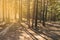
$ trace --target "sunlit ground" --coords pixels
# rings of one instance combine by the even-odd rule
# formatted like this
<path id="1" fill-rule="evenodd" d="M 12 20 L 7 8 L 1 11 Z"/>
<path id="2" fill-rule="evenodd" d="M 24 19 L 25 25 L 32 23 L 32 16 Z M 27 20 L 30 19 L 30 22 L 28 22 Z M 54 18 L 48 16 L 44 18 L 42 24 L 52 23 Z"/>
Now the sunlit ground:
<path id="1" fill-rule="evenodd" d="M 43 27 L 42 24 L 38 23 L 38 25 L 40 28 L 39 27 L 40 30 L 38 31 L 42 31 L 40 32 L 36 31 L 38 32 L 36 33 L 37 32 L 29 28 L 28 27 L 26 20 L 27 21 L 25 18 L 21 18 L 25 21 L 21 22 L 21 23 L 20 25 L 17 21 L 13 20 L 13 22 L 11 21 L 13 23 L 8 24 L 7 23 L 4 27 L 5 22 L 1 23 L 0 25 L 4 24 L 3 25 L 3 26 L 0 26 L 0 37 L 1 39 L 0 40 L 47 40 L 45 39 L 50 40 L 56 40 L 54 39 L 59 40 L 60 38 L 60 31 L 59 33 L 60 29 L 60 28 L 57 28 L 60 27 L 60 23 L 56 22 L 51 22 L 53 23 L 46 22 L 46 27 Z M 31 25 L 30 24 L 30 26 L 31 26 Z M 56 26 L 57 26 L 58 27 L 56 27 Z M 55 39 L 55 37 L 56 37 L 56 38 Z"/>

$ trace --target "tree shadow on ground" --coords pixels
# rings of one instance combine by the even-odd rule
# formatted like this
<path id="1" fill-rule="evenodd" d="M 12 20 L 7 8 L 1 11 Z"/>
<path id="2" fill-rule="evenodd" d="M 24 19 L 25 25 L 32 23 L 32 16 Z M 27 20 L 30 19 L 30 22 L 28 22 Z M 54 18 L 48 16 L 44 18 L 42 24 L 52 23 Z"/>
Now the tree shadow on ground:
<path id="1" fill-rule="evenodd" d="M 56 25 L 50 24 L 45 24 L 48 26 L 53 27 L 60 28 L 60 25 Z"/>
<path id="2" fill-rule="evenodd" d="M 16 24 L 14 25 L 13 25 L 5 35 L 1 36 L 0 35 L 0 40 L 19 40 L 19 37 L 22 32 L 19 32 L 20 29 L 18 29 L 19 27 L 18 28 Z"/>
<path id="3" fill-rule="evenodd" d="M 49 31 L 47 30 L 41 29 L 43 30 L 39 29 L 41 30 L 39 31 L 35 29 L 30 29 L 32 30 L 36 33 L 42 37 L 46 40 L 48 40 L 50 38 L 53 40 L 59 40 L 60 39 L 60 35 L 57 34 Z M 48 37 L 49 38 L 46 38 L 40 35 L 42 34 Z"/>

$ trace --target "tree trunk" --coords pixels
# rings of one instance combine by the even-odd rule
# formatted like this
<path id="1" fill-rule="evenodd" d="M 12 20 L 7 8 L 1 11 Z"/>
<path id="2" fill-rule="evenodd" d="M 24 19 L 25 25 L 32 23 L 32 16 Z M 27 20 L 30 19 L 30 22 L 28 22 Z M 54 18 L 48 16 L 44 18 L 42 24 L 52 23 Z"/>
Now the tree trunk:
<path id="1" fill-rule="evenodd" d="M 38 18 L 37 20 L 38 16 L 38 0 L 36 0 L 36 5 L 35 3 L 36 8 L 35 19 L 35 28 L 37 28 L 37 22 Z"/>
<path id="2" fill-rule="evenodd" d="M 44 27 L 45 25 L 45 0 L 43 2 L 43 23 L 42 23 Z"/>
<path id="3" fill-rule="evenodd" d="M 2 4 L 3 10 L 3 16 L 2 14 L 3 18 L 3 21 L 5 21 L 4 16 L 4 0 L 3 1 L 3 6 Z"/>
<path id="4" fill-rule="evenodd" d="M 30 0 L 27 0 L 27 22 L 30 29 Z"/>

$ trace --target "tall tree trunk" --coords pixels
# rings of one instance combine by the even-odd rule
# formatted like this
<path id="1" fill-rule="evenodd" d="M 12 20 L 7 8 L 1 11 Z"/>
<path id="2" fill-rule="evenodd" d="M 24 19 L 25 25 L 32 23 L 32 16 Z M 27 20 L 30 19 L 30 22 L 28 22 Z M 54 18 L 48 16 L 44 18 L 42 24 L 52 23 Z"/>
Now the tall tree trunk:
<path id="1" fill-rule="evenodd" d="M 9 0 L 8 1 L 8 5 L 7 3 L 8 7 L 7 5 L 8 12 L 7 10 L 8 16 L 8 18 L 7 21 L 8 19 L 7 23 L 11 22 L 10 21 L 10 14 L 9 10 L 10 12 L 9 7 Z"/>
<path id="2" fill-rule="evenodd" d="M 18 22 L 20 23 L 20 0 L 19 1 L 19 18 Z"/>
<path id="3" fill-rule="evenodd" d="M 40 22 L 41 24 L 42 15 L 41 17 L 42 11 L 42 0 L 41 0 L 41 4 L 39 5 L 41 5 L 40 12 Z"/>
<path id="4" fill-rule="evenodd" d="M 15 22 L 17 19 L 17 0 L 15 0 L 15 6 L 14 4 L 15 14 Z"/>
<path id="5" fill-rule="evenodd" d="M 48 0 L 46 0 L 45 11 L 45 21 L 47 21 L 47 12 L 48 4 Z"/>
<path id="6" fill-rule="evenodd" d="M 22 21 L 22 0 L 19 0 L 19 22 L 21 22 Z M 21 8 L 21 9 L 20 9 Z M 21 10 L 21 11 L 20 11 Z"/>
<path id="7" fill-rule="evenodd" d="M 35 0 L 34 1 L 33 6 L 34 4 L 33 9 L 32 20 L 32 28 L 36 28 L 34 27 L 35 25 L 34 26 L 35 16 Z"/>
<path id="8" fill-rule="evenodd" d="M 3 21 L 5 21 L 4 16 L 4 0 L 3 0 L 2 4 L 3 2 L 2 8 L 3 6 L 3 11 L 2 9 L 3 12 L 3 16 L 2 14 L 3 18 Z"/>
<path id="9" fill-rule="evenodd" d="M 43 2 L 43 23 L 42 23 L 44 27 L 45 25 L 45 0 Z"/>
<path id="10" fill-rule="evenodd" d="M 35 20 L 35 28 L 37 28 L 37 24 L 38 16 L 38 0 L 36 0 L 36 4 L 34 5 L 36 5 L 36 9 Z"/>
<path id="11" fill-rule="evenodd" d="M 21 11 L 20 15 L 21 19 L 20 17 L 21 21 L 22 21 L 22 0 L 21 1 Z"/>
<path id="12" fill-rule="evenodd" d="M 27 18 L 29 29 L 30 27 L 30 0 L 27 0 L 27 5 L 28 3 L 27 7 L 28 5 L 27 10 Z"/>

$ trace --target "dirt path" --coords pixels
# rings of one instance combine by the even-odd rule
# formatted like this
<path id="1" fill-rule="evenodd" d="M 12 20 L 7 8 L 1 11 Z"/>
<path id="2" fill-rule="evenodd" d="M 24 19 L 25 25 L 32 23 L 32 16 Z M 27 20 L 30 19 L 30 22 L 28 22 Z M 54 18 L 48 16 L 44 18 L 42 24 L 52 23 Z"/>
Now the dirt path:
<path id="1" fill-rule="evenodd" d="M 5 29 L 0 32 L 0 36 L 3 36 L 7 33 L 9 29 L 14 23 L 10 24 L 12 25 L 8 25 Z"/>
<path id="2" fill-rule="evenodd" d="M 0 40 L 59 40 L 59 36 L 60 37 L 57 33 L 50 31 L 44 29 L 40 30 L 42 32 L 38 32 L 38 29 L 37 31 L 33 29 L 33 30 L 28 28 L 28 25 L 24 23 L 21 23 L 21 25 L 18 23 L 14 24 L 15 25 L 11 24 L 9 29 L 9 27 L 8 26 L 5 30 L 4 28 L 4 32 L 3 30 L 1 34 L 5 34 L 5 35 L 0 37 Z M 13 26 L 12 27 L 12 25 L 13 25 Z"/>

